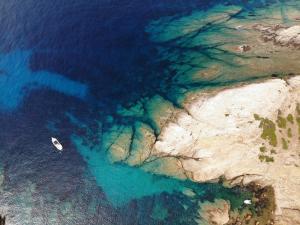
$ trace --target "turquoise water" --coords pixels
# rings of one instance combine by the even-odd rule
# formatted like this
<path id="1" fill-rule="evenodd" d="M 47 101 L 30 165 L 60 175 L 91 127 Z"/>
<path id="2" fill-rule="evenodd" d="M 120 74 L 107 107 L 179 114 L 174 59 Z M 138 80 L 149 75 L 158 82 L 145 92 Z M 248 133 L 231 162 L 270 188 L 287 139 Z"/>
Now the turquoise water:
<path id="1" fill-rule="evenodd" d="M 128 166 L 124 164 L 112 164 L 107 157 L 107 155 L 98 147 L 90 148 L 81 143 L 83 141 L 78 137 L 73 137 L 72 139 L 81 155 L 86 161 L 99 186 L 103 189 L 110 201 L 116 206 L 121 206 L 127 204 L 132 200 L 165 192 L 170 193 L 184 191 L 184 185 L 178 180 L 165 177 L 155 176 L 140 169 Z"/>
<path id="2" fill-rule="evenodd" d="M 79 82 L 73 81 L 67 78 L 62 75 L 53 73 L 46 71 L 32 71 L 30 68 L 30 63 L 31 51 L 12 51 L 14 52 L 0 54 L 0 66 L 1 70 L 0 79 L 0 107 L 3 109 L 13 110 L 17 108 L 22 102 L 23 98 L 29 95 L 31 90 L 37 89 L 48 88 L 54 91 L 60 92 L 66 95 L 68 95 L 83 99 L 87 94 L 88 90 L 87 86 Z"/>
<path id="3" fill-rule="evenodd" d="M 0 171 L 0 214 L 7 215 L 7 223 L 15 225 L 65 224 L 150 225 L 166 224 L 173 225 L 191 225 L 199 223 L 198 209 L 202 202 L 220 198 L 230 201 L 232 208 L 241 210 L 243 200 L 252 194 L 238 188 L 228 189 L 219 184 L 199 184 L 183 178 L 181 170 L 169 174 L 167 161 L 159 160 L 150 165 L 145 163 L 145 155 L 175 110 L 182 109 L 185 97 L 192 92 L 268 77 L 273 73 L 282 73 L 287 69 L 259 70 L 264 62 L 255 55 L 242 55 L 231 50 L 248 40 L 248 31 L 236 31 L 235 26 L 256 21 L 270 22 L 270 17 L 276 18 L 276 22 L 292 24 L 300 9 L 299 1 L 242 1 L 234 0 L 226 2 L 220 1 L 168 0 L 154 1 L 124 0 L 120 1 L 90 0 L 66 0 L 40 1 L 30 0 L 25 2 L 9 1 L 0 3 L 0 111 Z M 57 153 L 50 142 L 52 136 L 58 137 L 66 150 L 62 153 Z M 118 147 L 114 156 L 111 152 L 112 143 Z M 294 72 L 297 68 L 289 65 L 289 72 Z M 255 68 L 248 69 L 252 61 Z"/>

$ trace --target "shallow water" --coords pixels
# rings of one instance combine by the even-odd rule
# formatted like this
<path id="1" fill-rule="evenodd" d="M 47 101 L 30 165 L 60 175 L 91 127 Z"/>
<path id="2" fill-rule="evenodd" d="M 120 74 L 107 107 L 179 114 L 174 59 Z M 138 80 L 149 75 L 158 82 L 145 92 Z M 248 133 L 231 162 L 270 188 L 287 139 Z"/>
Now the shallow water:
<path id="1" fill-rule="evenodd" d="M 240 208 L 243 200 L 250 194 L 237 189 L 227 189 L 218 184 L 196 184 L 185 179 L 153 174 L 134 161 L 112 161 L 108 146 L 120 133 L 126 136 L 120 143 L 124 146 L 129 145 L 132 129 L 136 132 L 134 147 L 138 149 L 144 137 L 140 129 L 147 127 L 155 135 L 159 134 L 162 122 L 171 109 L 180 108 L 182 101 L 189 92 L 208 87 L 214 87 L 270 75 L 269 71 L 255 71 L 251 73 L 244 73 L 248 69 L 230 62 L 240 56 L 213 46 L 223 40 L 210 38 L 222 30 L 225 38 L 237 38 L 234 34 L 221 26 L 229 15 L 238 20 L 251 12 L 261 13 L 265 9 L 275 14 L 280 7 L 285 23 L 290 23 L 289 17 L 283 13 L 290 9 L 289 4 L 296 8 L 295 1 L 282 2 L 275 10 L 267 8 L 278 1 L 196 1 L 192 0 L 184 1 L 127 1 L 71 0 L 38 1 L 30 0 L 25 2 L 14 0 L 0 3 L 0 115 L 0 214 L 7 215 L 7 224 L 21 225 L 46 224 L 197 224 L 199 203 L 205 200 L 213 201 L 216 197 L 229 200 L 234 208 Z M 49 141 L 51 136 L 58 137 L 65 149 L 64 153 L 58 154 Z M 217 23 L 204 33 L 196 33 L 211 22 L 217 17 Z M 163 167 L 163 160 L 154 166 Z M 214 71 L 205 71 L 211 65 Z M 218 65 L 224 69 L 221 74 Z M 248 16 L 243 22 L 249 21 Z"/>

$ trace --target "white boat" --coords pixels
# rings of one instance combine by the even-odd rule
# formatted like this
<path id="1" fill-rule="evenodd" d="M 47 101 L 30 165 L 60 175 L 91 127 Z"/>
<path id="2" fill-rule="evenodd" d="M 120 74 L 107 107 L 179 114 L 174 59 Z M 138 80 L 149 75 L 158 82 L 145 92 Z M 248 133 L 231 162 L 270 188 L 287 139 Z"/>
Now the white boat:
<path id="1" fill-rule="evenodd" d="M 61 144 L 56 138 L 52 137 L 51 138 L 52 144 L 55 146 L 58 151 L 63 151 L 63 146 Z"/>
<path id="2" fill-rule="evenodd" d="M 249 205 L 251 204 L 251 200 L 247 199 L 245 201 L 244 199 L 244 204 Z"/>
<path id="3" fill-rule="evenodd" d="M 243 28 L 243 26 L 241 25 L 239 25 L 234 28 L 237 30 L 242 30 Z"/>

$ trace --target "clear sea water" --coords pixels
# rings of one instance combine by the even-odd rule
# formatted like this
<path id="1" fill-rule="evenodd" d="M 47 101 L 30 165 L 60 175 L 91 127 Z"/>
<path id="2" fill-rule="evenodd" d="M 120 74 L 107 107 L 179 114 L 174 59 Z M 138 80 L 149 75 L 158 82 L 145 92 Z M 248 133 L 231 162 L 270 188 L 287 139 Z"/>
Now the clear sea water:
<path id="1" fill-rule="evenodd" d="M 229 199 L 234 207 L 239 207 L 243 199 L 243 193 L 236 189 L 227 189 L 218 184 L 198 184 L 165 176 L 160 176 L 120 163 L 112 164 L 107 158 L 106 152 L 97 146 L 101 140 L 99 133 L 104 132 L 113 123 L 129 124 L 135 122 L 135 118 L 122 117 L 115 112 L 122 106 L 129 106 L 139 99 L 159 94 L 177 105 L 176 99 L 181 98 L 180 93 L 169 95 L 174 74 L 165 70 L 169 62 L 160 58 L 160 54 L 146 29 L 150 23 L 163 17 L 168 18 L 187 15 L 197 9 L 206 11 L 218 4 L 227 5 L 236 5 L 249 12 L 256 8 L 263 7 L 275 1 L 217 0 L 99 0 L 25 0 L 1 0 L 0 5 L 0 174 L 0 214 L 7 215 L 7 225 L 58 224 L 62 225 L 103 224 L 153 225 L 158 224 L 197 224 L 198 202 L 218 198 Z M 66 150 L 61 154 L 56 152 L 50 142 L 50 136 L 58 136 Z M 187 190 L 192 190 L 196 193 L 193 197 L 183 194 Z M 197 85 L 203 86 L 211 84 L 206 82 Z M 114 118 L 108 125 L 107 118 Z"/>

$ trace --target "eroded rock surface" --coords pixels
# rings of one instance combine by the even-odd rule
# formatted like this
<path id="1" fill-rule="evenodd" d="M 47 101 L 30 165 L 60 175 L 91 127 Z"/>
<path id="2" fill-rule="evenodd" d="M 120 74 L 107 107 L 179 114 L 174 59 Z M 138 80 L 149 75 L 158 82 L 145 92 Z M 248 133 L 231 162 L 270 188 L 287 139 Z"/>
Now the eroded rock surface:
<path id="1" fill-rule="evenodd" d="M 276 210 L 268 215 L 275 215 L 277 224 L 287 224 L 283 221 L 294 221 L 293 224 L 299 224 L 297 220 L 300 216 L 300 154 L 299 150 L 300 142 L 300 75 L 285 79 L 273 78 L 256 83 L 239 85 L 230 88 L 226 87 L 194 93 L 190 94 L 185 101 L 183 109 L 177 109 L 168 102 L 164 103 L 160 100 L 161 107 L 168 112 L 164 114 L 163 121 L 160 125 L 160 133 L 155 132 L 156 122 L 152 127 L 140 122 L 131 127 L 121 127 L 113 130 L 109 134 L 110 140 L 106 144 L 113 162 L 121 161 L 134 166 L 139 166 L 148 171 L 176 177 L 183 179 L 187 178 L 197 182 L 216 182 L 222 179 L 228 186 L 247 185 L 254 181 L 264 187 L 270 185 L 274 190 Z"/>
<path id="2" fill-rule="evenodd" d="M 276 203 L 276 224 L 300 224 L 300 168 L 299 153 L 300 120 L 300 77 L 296 76 L 286 79 L 266 79 L 266 77 L 281 77 L 298 74 L 300 70 L 299 58 L 300 37 L 299 12 L 293 4 L 283 9 L 280 4 L 264 9 L 258 9 L 253 14 L 236 7 L 220 6 L 213 8 L 208 18 L 206 12 L 194 12 L 185 17 L 163 18 L 154 21 L 145 29 L 151 40 L 157 44 L 157 49 L 160 53 L 160 60 L 169 62 L 165 69 L 175 74 L 165 86 L 174 85 L 166 93 L 141 100 L 131 107 L 119 110 L 119 114 L 141 122 L 123 125 L 108 132 L 109 141 L 104 141 L 105 148 L 109 151 L 113 162 L 123 162 L 133 166 L 139 166 L 148 171 L 184 179 L 188 178 L 196 182 L 216 182 L 222 177 L 228 186 L 246 185 L 252 182 L 258 183 L 265 187 L 270 185 L 274 188 Z M 236 83 L 249 81 L 258 83 L 238 85 Z M 215 90 L 202 90 L 207 86 L 213 86 Z"/>
<path id="3" fill-rule="evenodd" d="M 264 34 L 262 36 L 265 41 L 272 41 L 276 44 L 283 46 L 290 46 L 298 48 L 300 47 L 300 25 L 297 25 L 289 27 L 285 27 L 281 25 L 268 26 L 260 25 L 255 25 L 254 28 L 258 30 Z"/>
<path id="4" fill-rule="evenodd" d="M 279 222 L 282 218 L 293 217 L 289 219 L 300 218 L 300 161 L 299 142 L 300 134 L 299 125 L 300 75 L 287 80 L 279 79 L 272 79 L 259 83 L 244 85 L 239 87 L 192 95 L 185 105 L 186 112 L 178 113 L 176 121 L 169 122 L 162 131 L 155 145 L 155 149 L 152 154 L 173 156 L 181 159 L 182 167 L 191 174 L 190 179 L 199 182 L 213 181 L 223 177 L 232 185 L 241 184 L 246 185 L 254 181 L 263 185 L 270 185 L 274 188 L 277 208 L 276 213 L 278 224 L 285 224 Z M 278 121 L 281 117 L 286 119 L 285 129 Z M 287 135 L 289 129 L 292 135 Z M 285 142 L 289 146 L 285 149 Z"/>
<path id="5" fill-rule="evenodd" d="M 212 225 L 210 224 L 217 225 L 224 225 L 228 223 L 229 221 L 229 213 L 230 205 L 227 201 L 220 199 L 218 199 L 213 202 L 205 202 L 201 204 L 201 207 L 199 211 L 199 215 L 201 219 L 200 223 L 198 224 L 207 225 Z"/>

